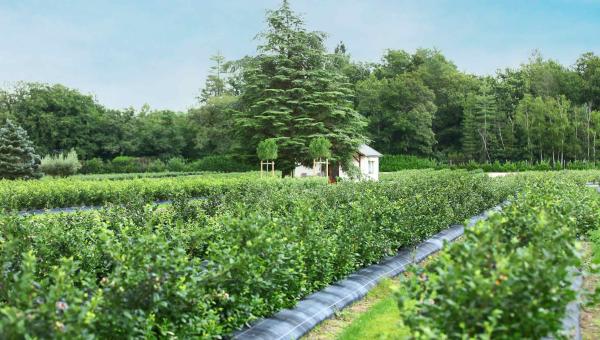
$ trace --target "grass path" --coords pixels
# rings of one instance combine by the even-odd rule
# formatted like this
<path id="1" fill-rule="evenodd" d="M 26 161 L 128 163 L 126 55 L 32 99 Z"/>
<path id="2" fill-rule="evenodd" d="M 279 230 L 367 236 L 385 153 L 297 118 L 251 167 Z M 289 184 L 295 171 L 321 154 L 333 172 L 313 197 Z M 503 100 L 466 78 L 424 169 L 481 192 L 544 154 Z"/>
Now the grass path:
<path id="1" fill-rule="evenodd" d="M 370 291 L 364 299 L 358 301 L 349 307 L 339 312 L 332 318 L 325 321 L 303 337 L 303 339 L 318 340 L 341 339 L 347 340 L 352 339 L 365 339 L 392 338 L 400 337 L 404 334 L 398 326 L 399 320 L 399 313 L 396 300 L 393 293 L 400 283 L 396 277 L 395 279 L 388 279 L 383 281 Z"/>
<path id="2" fill-rule="evenodd" d="M 333 318 L 326 320 L 303 337 L 304 340 L 330 340 L 334 339 L 345 340 L 380 339 L 397 339 L 406 338 L 408 333 L 406 329 L 401 328 L 399 310 L 394 292 L 400 286 L 400 279 L 405 274 L 401 274 L 399 277 L 383 280 L 367 294 L 367 296 L 336 314 Z M 426 267 L 438 253 L 437 252 L 418 264 Z M 462 236 L 454 241 L 455 242 L 462 242 Z"/>
<path id="3" fill-rule="evenodd" d="M 600 339 L 600 303 L 592 306 L 582 306 L 581 311 L 580 322 L 582 333 L 582 338 L 585 340 L 593 340 Z M 590 291 L 595 287 L 597 287 L 600 281 L 600 275 L 596 274 L 591 274 L 585 277 L 584 276 L 583 290 Z M 593 251 L 591 245 L 586 242 L 583 245 L 585 266 L 591 266 L 592 264 Z"/>
<path id="4" fill-rule="evenodd" d="M 366 297 L 340 312 L 330 319 L 325 321 L 302 338 L 306 340 L 330 340 L 334 339 L 341 340 L 382 339 L 402 339 L 408 336 L 407 330 L 400 327 L 400 315 L 394 291 L 398 288 L 400 281 L 399 277 L 382 281 Z M 580 321 L 583 340 L 600 340 L 600 304 L 594 306 L 582 307 Z M 588 291 L 600 283 L 600 275 L 585 276 L 583 288 Z M 592 251 L 589 243 L 584 242 L 583 246 L 585 266 L 591 265 Z M 425 266 L 433 257 L 420 264 Z"/>

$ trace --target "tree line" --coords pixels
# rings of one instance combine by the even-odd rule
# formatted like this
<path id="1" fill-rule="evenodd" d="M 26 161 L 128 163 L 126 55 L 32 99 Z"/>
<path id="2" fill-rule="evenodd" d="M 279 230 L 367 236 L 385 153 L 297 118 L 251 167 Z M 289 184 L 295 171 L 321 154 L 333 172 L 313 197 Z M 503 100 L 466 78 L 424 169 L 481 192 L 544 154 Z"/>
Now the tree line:
<path id="1" fill-rule="evenodd" d="M 384 154 L 402 154 L 422 156 L 453 162 L 542 161 L 560 164 L 573 160 L 597 161 L 600 135 L 600 57 L 591 52 L 581 55 L 573 65 L 565 66 L 536 52 L 520 67 L 498 70 L 495 75 L 480 76 L 461 71 L 437 49 L 419 49 L 413 52 L 394 49 L 387 50 L 380 62 L 355 62 L 342 41 L 331 53 L 325 49 L 325 33 L 309 31 L 285 0 L 280 8 L 267 12 L 267 29 L 259 35 L 260 44 L 255 55 L 228 61 L 220 53 L 211 58 L 214 64 L 198 97 L 198 105 L 184 112 L 148 108 L 116 110 L 101 105 L 94 97 L 60 85 L 24 83 L 0 90 L 0 119 L 11 118 L 26 130 L 41 155 L 75 148 L 84 159 L 96 157 L 108 159 L 121 155 L 162 158 L 181 157 L 193 159 L 211 155 L 254 155 L 257 144 L 266 139 L 276 139 L 279 149 L 279 163 L 286 172 L 297 163 L 309 163 L 309 143 L 316 138 L 325 138 L 332 143 L 332 158 L 344 164 L 348 162 L 359 144 L 367 142 Z"/>

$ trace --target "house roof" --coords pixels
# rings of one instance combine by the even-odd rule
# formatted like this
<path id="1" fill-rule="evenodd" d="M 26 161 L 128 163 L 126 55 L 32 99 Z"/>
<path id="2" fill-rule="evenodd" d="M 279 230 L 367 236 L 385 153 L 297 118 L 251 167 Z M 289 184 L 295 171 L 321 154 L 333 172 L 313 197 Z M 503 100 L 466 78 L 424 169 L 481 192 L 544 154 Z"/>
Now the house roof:
<path id="1" fill-rule="evenodd" d="M 358 149 L 358 153 L 364 156 L 371 157 L 380 157 L 383 155 L 377 151 L 369 146 L 365 144 L 361 144 Z"/>

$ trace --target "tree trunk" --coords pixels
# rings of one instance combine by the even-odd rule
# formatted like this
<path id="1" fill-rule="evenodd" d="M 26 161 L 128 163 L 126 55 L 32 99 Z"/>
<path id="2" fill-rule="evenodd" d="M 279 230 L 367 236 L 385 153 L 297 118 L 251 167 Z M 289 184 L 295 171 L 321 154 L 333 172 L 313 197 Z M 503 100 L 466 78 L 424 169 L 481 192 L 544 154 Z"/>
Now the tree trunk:
<path id="1" fill-rule="evenodd" d="M 590 131 L 591 111 L 591 103 L 588 103 L 587 108 L 587 131 L 587 158 L 589 161 L 590 157 Z"/>
<path id="2" fill-rule="evenodd" d="M 332 161 L 328 169 L 328 179 L 329 183 L 336 183 L 337 181 L 337 176 L 338 178 L 340 174 L 339 171 L 339 166 L 338 162 Z"/>

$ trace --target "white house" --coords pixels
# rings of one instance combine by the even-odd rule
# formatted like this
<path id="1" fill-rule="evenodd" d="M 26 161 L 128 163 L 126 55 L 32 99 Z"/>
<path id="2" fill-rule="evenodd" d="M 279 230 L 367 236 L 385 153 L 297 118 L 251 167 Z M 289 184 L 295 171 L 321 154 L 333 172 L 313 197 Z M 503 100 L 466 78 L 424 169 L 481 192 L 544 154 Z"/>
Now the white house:
<path id="1" fill-rule="evenodd" d="M 359 169 L 364 179 L 373 180 L 377 181 L 379 177 L 379 158 L 383 155 L 364 143 L 358 148 L 357 152 L 353 157 L 353 164 Z M 314 169 L 300 165 L 297 166 L 294 171 L 294 177 L 322 176 L 326 176 L 324 164 L 320 164 Z M 348 178 L 349 177 L 340 167 L 337 169 L 331 169 L 330 173 L 332 173 L 334 177 Z"/>

